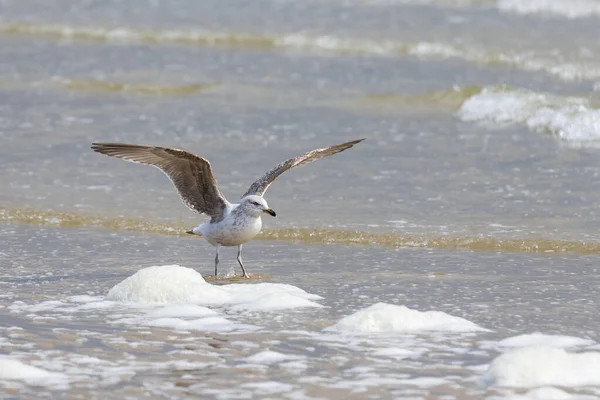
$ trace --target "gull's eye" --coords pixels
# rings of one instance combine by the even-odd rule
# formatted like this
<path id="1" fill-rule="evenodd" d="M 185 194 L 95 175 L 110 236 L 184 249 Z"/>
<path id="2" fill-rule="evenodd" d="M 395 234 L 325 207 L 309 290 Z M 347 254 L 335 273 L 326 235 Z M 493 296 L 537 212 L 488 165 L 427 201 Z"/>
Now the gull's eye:
<path id="1" fill-rule="evenodd" d="M 259 203 L 255 201 L 251 201 L 251 204 L 258 206 L 259 206 Z"/>

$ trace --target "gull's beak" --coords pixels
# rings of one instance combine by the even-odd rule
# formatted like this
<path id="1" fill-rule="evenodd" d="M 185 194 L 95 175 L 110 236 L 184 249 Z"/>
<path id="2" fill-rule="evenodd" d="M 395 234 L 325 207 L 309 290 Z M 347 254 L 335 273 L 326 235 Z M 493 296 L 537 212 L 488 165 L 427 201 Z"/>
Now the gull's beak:
<path id="1" fill-rule="evenodd" d="M 267 213 L 274 217 L 276 216 L 276 212 L 270 208 L 263 210 L 264 213 Z"/>

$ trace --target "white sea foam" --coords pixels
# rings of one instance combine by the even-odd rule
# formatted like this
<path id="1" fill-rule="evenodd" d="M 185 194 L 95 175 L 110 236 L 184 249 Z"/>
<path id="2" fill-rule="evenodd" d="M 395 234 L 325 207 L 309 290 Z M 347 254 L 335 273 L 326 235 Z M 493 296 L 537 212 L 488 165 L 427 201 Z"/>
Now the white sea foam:
<path id="1" fill-rule="evenodd" d="M 312 301 L 322 298 L 318 295 L 310 294 L 299 288 L 291 285 L 274 283 L 236 284 L 218 286 L 207 283 L 197 271 L 176 265 L 167 265 L 143 268 L 113 287 L 108 293 L 107 298 L 114 301 L 139 304 L 184 304 L 229 306 L 235 310 L 249 309 L 254 311 L 308 307 L 323 307 Z M 278 304 L 276 298 L 280 299 Z"/>
<path id="2" fill-rule="evenodd" d="M 310 300 L 288 293 L 270 293 L 250 301 L 232 306 L 230 309 L 235 310 L 264 311 L 276 310 L 305 307 L 321 308 L 323 306 Z"/>
<path id="3" fill-rule="evenodd" d="M 186 268 L 175 265 L 165 265 L 163 266 L 154 266 L 141 269 L 109 290 L 107 299 L 126 303 L 147 304 L 221 304 L 231 302 L 231 297 L 227 292 L 216 286 L 206 283 L 201 274 L 190 268 Z"/>
<path id="4" fill-rule="evenodd" d="M 198 317 L 214 316 L 218 315 L 218 312 L 213 310 L 206 307 L 196 305 L 192 304 L 188 305 L 184 304 L 182 305 L 176 305 L 163 307 L 147 312 L 146 317 L 160 318 L 179 317 L 200 318 Z"/>
<path id="5" fill-rule="evenodd" d="M 220 316 L 213 316 L 195 319 L 187 320 L 179 318 L 158 318 L 142 322 L 143 325 L 153 327 L 169 328 L 179 330 L 183 330 L 188 331 L 192 330 L 216 332 L 225 332 L 242 329 L 249 330 L 256 328 L 252 326 L 239 324 Z"/>
<path id="6" fill-rule="evenodd" d="M 76 295 L 78 296 L 71 296 L 67 299 L 71 302 L 78 303 L 87 303 L 97 301 L 103 301 L 105 297 L 101 296 L 80 295 Z"/>
<path id="7" fill-rule="evenodd" d="M 578 97 L 563 97 L 549 94 L 537 93 L 526 90 L 513 90 L 502 88 L 485 88 L 482 92 L 467 99 L 462 105 L 457 114 L 458 117 L 465 121 L 486 121 L 501 124 L 522 124 L 535 131 L 544 131 L 551 132 L 567 142 L 577 145 L 587 145 L 594 146 L 600 144 L 600 110 L 592 108 L 589 99 Z"/>
<path id="8" fill-rule="evenodd" d="M 337 324 L 327 329 L 336 331 L 366 333 L 385 332 L 418 332 L 431 331 L 464 332 L 486 331 L 487 330 L 463 318 L 452 316 L 443 312 L 435 311 L 429 311 L 423 312 L 410 309 L 405 306 L 401 306 L 384 303 L 377 303 L 342 319 Z"/>
<path id="9" fill-rule="evenodd" d="M 33 386 L 41 386 L 63 390 L 68 388 L 69 384 L 67 376 L 61 373 L 46 371 L 46 370 L 25 364 L 18 360 L 1 357 L 0 360 L 0 381 L 20 381 Z"/>
<path id="10" fill-rule="evenodd" d="M 501 340 L 498 344 L 499 346 L 507 348 L 526 347 L 532 347 L 537 346 L 544 347 L 563 348 L 584 347 L 593 345 L 596 343 L 592 340 L 579 338 L 571 336 L 559 335 L 548 335 L 537 332 L 538 333 L 520 335 Z"/>
<path id="11" fill-rule="evenodd" d="M 541 386 L 552 386 L 575 387 L 590 385 L 600 385 L 600 352 L 572 353 L 560 348 L 544 347 L 528 347 L 511 351 L 498 356 L 491 364 L 489 369 L 481 381 L 488 385 L 529 388 Z"/>
<path id="12" fill-rule="evenodd" d="M 521 14 L 547 14 L 570 18 L 579 18 L 600 15 L 600 3 L 595 0 L 505 0 L 497 0 L 497 7 L 500 11 Z"/>
<path id="13" fill-rule="evenodd" d="M 146 307 L 160 304 L 165 306 L 147 312 L 143 315 L 129 315 L 113 320 L 112 323 L 121 323 L 133 325 L 168 328 L 179 330 L 191 330 L 225 332 L 236 330 L 251 331 L 258 329 L 257 326 L 235 322 L 217 311 L 203 306 L 208 305 L 224 307 L 225 311 L 239 312 L 246 311 L 268 311 L 309 307 L 324 307 L 312 300 L 321 299 L 320 296 L 308 293 L 297 287 L 285 284 L 267 283 L 234 284 L 218 286 L 207 283 L 199 273 L 192 269 L 174 265 L 146 267 L 113 287 L 106 297 L 129 305 Z"/>
<path id="14" fill-rule="evenodd" d="M 269 365 L 286 361 L 291 361 L 300 360 L 304 358 L 304 357 L 293 355 L 284 354 L 279 352 L 269 350 L 265 350 L 255 354 L 246 358 L 245 361 L 252 364 L 264 364 Z"/>
<path id="15" fill-rule="evenodd" d="M 387 347 L 385 348 L 381 348 L 373 350 L 373 355 L 393 358 L 398 360 L 407 358 L 416 357 L 422 354 L 424 352 L 418 350 L 398 348 L 394 347 Z"/>
<path id="16" fill-rule="evenodd" d="M 293 389 L 293 385 L 281 382 L 269 381 L 263 382 L 255 382 L 245 383 L 241 385 L 241 387 L 253 390 L 256 395 L 267 395 L 271 394 L 289 392 Z"/>
<path id="17" fill-rule="evenodd" d="M 581 394 L 572 394 L 560 389 L 552 387 L 541 387 L 539 388 L 532 389 L 523 394 L 514 394 L 506 396 L 492 396 L 487 398 L 487 400 L 597 400 L 598 396 L 592 396 Z"/>
<path id="18" fill-rule="evenodd" d="M 81 295 L 68 297 L 65 301 L 54 300 L 33 304 L 16 301 L 6 308 L 12 313 L 24 315 L 32 320 L 45 319 L 58 319 L 71 320 L 79 318 L 83 314 L 93 314 L 101 318 L 106 318 L 111 324 L 125 324 L 139 327 L 144 326 L 188 331 L 192 330 L 222 332 L 229 332 L 234 330 L 255 331 L 260 327 L 235 321 L 236 317 L 248 311 L 272 311 L 324 306 L 313 301 L 322 298 L 291 285 L 274 283 L 235 284 L 218 286 L 207 283 L 199 273 L 192 269 L 174 265 L 166 265 L 143 268 L 110 289 L 106 297 Z M 216 309 L 207 308 L 206 305 L 216 307 Z M 229 314 L 236 314 L 231 319 Z"/>
<path id="19" fill-rule="evenodd" d="M 300 298 L 310 300 L 318 300 L 323 298 L 319 295 L 307 293 L 306 291 L 295 286 L 287 284 L 273 283 L 257 283 L 253 284 L 234 284 L 220 287 L 235 297 L 235 302 L 240 303 L 251 301 L 258 299 L 265 295 L 274 294 L 288 294 Z"/>

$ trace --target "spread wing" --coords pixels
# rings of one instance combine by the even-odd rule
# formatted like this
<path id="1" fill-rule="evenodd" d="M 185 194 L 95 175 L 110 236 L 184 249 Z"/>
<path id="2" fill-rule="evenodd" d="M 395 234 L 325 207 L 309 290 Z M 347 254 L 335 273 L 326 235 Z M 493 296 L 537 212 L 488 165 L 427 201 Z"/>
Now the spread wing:
<path id="1" fill-rule="evenodd" d="M 182 150 L 159 147 L 116 143 L 93 143 L 92 148 L 95 152 L 129 161 L 154 166 L 163 171 L 170 179 L 177 189 L 184 204 L 193 211 L 207 214 L 215 221 L 222 220 L 227 201 L 220 191 L 209 162 L 203 158 Z"/>
<path id="2" fill-rule="evenodd" d="M 295 157 L 283 162 L 270 170 L 252 184 L 245 194 L 242 197 L 253 194 L 256 195 L 263 196 L 273 181 L 286 171 L 294 167 L 310 163 L 321 158 L 329 156 L 343 151 L 350 148 L 364 140 L 364 139 L 355 140 L 321 149 L 314 150 L 302 155 Z"/>

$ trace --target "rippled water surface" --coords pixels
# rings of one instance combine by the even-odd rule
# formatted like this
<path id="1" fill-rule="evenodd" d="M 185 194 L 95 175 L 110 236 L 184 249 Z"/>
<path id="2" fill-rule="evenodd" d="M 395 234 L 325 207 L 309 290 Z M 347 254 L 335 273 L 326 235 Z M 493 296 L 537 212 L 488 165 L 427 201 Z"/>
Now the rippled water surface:
<path id="1" fill-rule="evenodd" d="M 598 352 L 598 287 L 600 136 L 600 2 L 591 0 L 555 1 L 381 1 L 377 0 L 279 1 L 0 1 L 0 354 L 0 383 L 5 397 L 139 398 L 144 396 L 218 398 L 504 398 L 517 394 L 530 398 L 600 394 L 600 381 L 559 381 L 569 373 L 540 370 L 545 380 L 527 384 L 502 373 L 503 339 L 541 331 L 536 345 L 546 345 L 554 334 L 581 340 L 578 345 L 558 346 L 571 352 Z M 227 199 L 235 201 L 260 174 L 285 159 L 316 148 L 364 137 L 368 139 L 344 153 L 286 173 L 271 187 L 266 198 L 278 217 L 264 219 L 262 236 L 243 248 L 248 271 L 264 277 L 251 283 L 286 283 L 323 299 L 297 299 L 278 310 L 250 310 L 226 303 L 208 305 L 222 324 L 194 326 L 181 308 L 159 324 L 148 317 L 152 303 L 123 304 L 108 295 L 110 289 L 146 266 L 175 265 L 192 268 L 205 275 L 211 272 L 215 248 L 183 233 L 205 219 L 188 211 L 165 176 L 156 170 L 100 156 L 88 149 L 92 141 L 116 141 L 182 148 L 208 158 Z M 426 330 L 411 318 L 385 333 L 332 331 L 340 320 L 380 302 L 424 312 L 431 310 L 466 319 L 486 331 Z M 10 378 L 6 359 L 44 370 Z M 224 272 L 235 271 L 235 249 L 223 250 Z M 372 321 L 396 321 L 399 315 L 371 314 Z"/>

